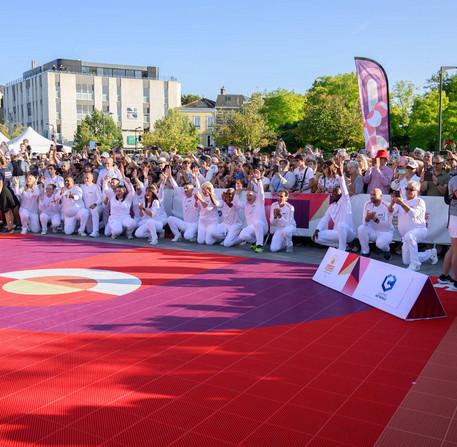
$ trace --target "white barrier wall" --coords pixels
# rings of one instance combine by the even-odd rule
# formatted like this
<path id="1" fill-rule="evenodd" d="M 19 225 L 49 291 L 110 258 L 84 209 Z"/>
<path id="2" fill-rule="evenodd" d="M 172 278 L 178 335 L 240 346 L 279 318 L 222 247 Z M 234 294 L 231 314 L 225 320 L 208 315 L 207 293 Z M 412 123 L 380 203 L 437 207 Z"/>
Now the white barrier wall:
<path id="1" fill-rule="evenodd" d="M 444 202 L 443 197 L 433 197 L 421 196 L 426 205 L 426 221 L 428 230 L 428 234 L 425 243 L 429 243 L 445 245 L 450 245 L 450 237 L 447 229 L 448 217 L 448 207 Z M 328 200 L 322 202 L 319 212 L 310 217 L 306 225 L 305 225 L 297 219 L 297 228 L 296 235 L 311 237 L 316 228 L 320 218 L 324 213 L 328 206 Z M 165 190 L 165 201 L 164 205 L 168 215 L 172 215 L 182 218 L 182 209 L 181 200 L 177 194 L 172 190 Z M 367 193 L 354 196 L 351 200 L 353 213 L 354 226 L 356 230 L 362 222 L 363 207 L 370 197 Z M 297 208 L 306 201 L 306 197 L 304 201 L 298 201 L 293 203 L 298 215 Z M 394 241 L 400 241 L 401 237 L 397 229 L 394 234 Z M 218 199 L 222 196 L 223 189 L 216 189 L 215 194 Z M 324 195 L 303 194 L 299 197 L 309 196 L 322 196 Z M 386 202 L 390 202 L 390 196 L 387 195 L 383 197 Z M 239 212 L 244 224 L 245 222 L 244 213 Z M 245 192 L 241 192 L 241 200 L 245 200 Z M 266 198 L 271 199 L 271 194 L 266 192 Z M 396 216 L 393 222 L 396 228 Z M 274 227 L 272 227 L 270 232 L 274 232 Z M 269 212 L 269 205 L 266 210 Z"/>

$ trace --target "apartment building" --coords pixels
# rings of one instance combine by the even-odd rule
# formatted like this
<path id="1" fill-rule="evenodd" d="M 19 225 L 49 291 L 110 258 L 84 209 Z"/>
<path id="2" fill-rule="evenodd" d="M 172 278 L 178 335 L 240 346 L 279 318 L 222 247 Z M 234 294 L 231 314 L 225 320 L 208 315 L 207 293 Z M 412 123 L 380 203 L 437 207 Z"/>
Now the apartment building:
<path id="1" fill-rule="evenodd" d="M 49 138 L 55 135 L 58 141 L 68 145 L 72 144 L 77 125 L 96 108 L 112 118 L 122 130 L 125 146 L 134 145 L 132 137 L 151 127 L 156 120 L 165 117 L 169 109 L 181 106 L 181 84 L 173 77 L 165 78 L 159 76 L 159 67 L 120 65 L 88 62 L 66 59 L 57 59 L 37 67 L 32 61 L 32 68 L 24 73 L 21 78 L 6 84 L 4 91 L 4 115 L 6 120 L 22 123 L 25 127 L 30 126 L 43 135 Z"/>

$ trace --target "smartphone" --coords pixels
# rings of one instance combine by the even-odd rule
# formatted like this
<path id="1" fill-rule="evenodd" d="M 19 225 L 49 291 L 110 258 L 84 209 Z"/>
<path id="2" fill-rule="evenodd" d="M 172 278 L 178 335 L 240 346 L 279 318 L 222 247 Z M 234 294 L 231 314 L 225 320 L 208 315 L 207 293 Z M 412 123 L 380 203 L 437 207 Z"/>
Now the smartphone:
<path id="1" fill-rule="evenodd" d="M 443 156 L 447 156 L 447 151 L 440 150 L 438 153 L 438 155 Z"/>
<path id="2" fill-rule="evenodd" d="M 395 197 L 401 197 L 401 191 L 397 190 L 395 191 L 393 191 L 394 198 Z"/>
<path id="3" fill-rule="evenodd" d="M 433 177 L 433 173 L 431 171 L 427 170 L 424 173 L 424 181 L 432 181 Z"/>
<path id="4" fill-rule="evenodd" d="M 282 174 L 282 167 L 280 164 L 278 167 L 278 171 L 277 172 L 281 174 Z"/>

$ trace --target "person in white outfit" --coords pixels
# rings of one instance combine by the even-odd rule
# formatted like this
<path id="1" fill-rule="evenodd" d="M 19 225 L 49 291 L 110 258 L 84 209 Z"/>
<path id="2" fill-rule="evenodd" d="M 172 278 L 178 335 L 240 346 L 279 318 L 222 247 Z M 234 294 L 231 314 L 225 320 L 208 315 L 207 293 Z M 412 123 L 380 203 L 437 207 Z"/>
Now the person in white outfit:
<path id="1" fill-rule="evenodd" d="M 19 212 L 22 228 L 21 234 L 27 234 L 29 227 L 32 232 L 37 233 L 40 231 L 40 225 L 38 213 L 38 207 L 40 192 L 38 187 L 36 184 L 35 176 L 29 175 L 26 178 L 26 183 L 23 188 L 19 187 L 19 184 L 15 182 L 13 186 L 13 190 L 16 195 L 21 201 Z"/>
<path id="2" fill-rule="evenodd" d="M 111 157 L 106 159 L 104 164 L 105 168 L 100 171 L 98 176 L 97 179 L 97 185 L 101 186 L 102 181 L 108 176 L 111 179 L 115 178 L 118 179 L 121 184 L 122 184 L 123 177 L 121 172 L 118 168 L 114 167 L 114 162 L 112 158 Z"/>
<path id="3" fill-rule="evenodd" d="M 72 177 L 67 177 L 64 182 L 65 186 L 61 189 L 60 193 L 56 193 L 56 197 L 61 199 L 62 204 L 62 208 L 64 219 L 64 232 L 66 235 L 70 235 L 74 233 L 76 228 L 77 222 L 79 222 L 78 236 L 86 236 L 85 230 L 87 222 L 89 218 L 89 211 L 85 208 L 83 200 L 83 194 L 81 188 L 75 185 Z"/>
<path id="4" fill-rule="evenodd" d="M 331 246 L 335 246 L 342 250 L 346 250 L 347 244 L 355 240 L 356 234 L 353 223 L 352 208 L 346 182 L 343 175 L 343 162 L 340 161 L 336 178 L 340 186 L 333 189 L 332 194 L 333 203 L 330 204 L 325 214 L 320 220 L 312 237 L 313 241 L 322 245 Z M 332 220 L 334 224 L 334 229 L 324 229 L 328 224 Z"/>
<path id="5" fill-rule="evenodd" d="M 92 232 L 90 234 L 91 237 L 99 237 L 100 216 L 102 209 L 101 205 L 103 200 L 102 194 L 99 186 L 93 183 L 93 174 L 89 172 L 84 174 L 84 184 L 80 186 L 83 194 L 83 199 L 86 209 L 90 212 Z"/>
<path id="6" fill-rule="evenodd" d="M 252 191 L 248 191 L 246 194 L 246 201 L 242 203 L 239 199 L 239 196 L 242 190 L 242 184 L 238 182 L 236 184 L 236 192 L 234 202 L 235 206 L 239 206 L 244 209 L 247 226 L 242 229 L 239 236 L 241 240 L 252 244 L 250 248 L 254 250 L 258 253 L 264 252 L 263 244 L 265 235 L 268 231 L 268 225 L 265 213 L 265 194 L 260 182 L 260 172 L 255 170 L 251 181 L 257 185 L 257 194 Z"/>
<path id="7" fill-rule="evenodd" d="M 52 231 L 56 233 L 58 228 L 61 224 L 60 211 L 60 202 L 54 194 L 57 187 L 53 184 L 48 184 L 45 188 L 45 193 L 40 196 L 39 206 L 40 214 L 40 221 L 42 229 L 42 234 L 47 234 L 48 223 L 51 222 Z"/>
<path id="8" fill-rule="evenodd" d="M 270 249 L 272 252 L 276 252 L 286 247 L 286 252 L 292 253 L 293 247 L 292 237 L 296 231 L 296 223 L 294 217 L 294 207 L 288 202 L 289 196 L 289 192 L 286 190 L 281 190 L 278 194 L 278 201 L 272 204 L 270 211 L 270 225 L 276 225 L 276 229 L 272 239 Z"/>
<path id="9" fill-rule="evenodd" d="M 195 207 L 194 186 L 191 182 L 186 182 L 182 191 L 178 186 L 171 174 L 171 168 L 169 168 L 164 172 L 167 178 L 174 190 L 176 194 L 180 197 L 182 205 L 182 211 L 183 219 L 173 216 L 168 216 L 168 224 L 174 236 L 171 242 L 176 242 L 183 238 L 190 241 L 196 240 L 196 236 L 198 231 L 198 221 L 199 217 L 198 208 Z M 201 187 L 198 178 L 198 168 L 196 168 L 192 174 L 197 186 L 196 185 L 197 190 Z"/>
<path id="10" fill-rule="evenodd" d="M 418 197 L 420 186 L 420 182 L 410 181 L 405 188 L 406 201 L 392 193 L 391 202 L 388 211 L 392 216 L 398 215 L 398 228 L 402 238 L 402 259 L 404 264 L 407 265 L 409 270 L 418 271 L 422 263 L 429 259 L 433 265 L 438 262 L 437 252 L 435 248 L 427 250 L 423 252 L 418 252 L 418 244 L 426 238 L 428 232 L 425 220 L 426 206 L 424 200 Z"/>
<path id="11" fill-rule="evenodd" d="M 46 173 L 47 175 L 44 176 L 44 184 L 46 187 L 49 183 L 55 185 L 57 191 L 60 191 L 63 186 L 64 188 L 64 180 L 61 176 L 57 175 L 57 166 L 54 164 L 49 164 L 47 168 Z M 42 178 L 42 184 L 43 182 L 43 176 Z"/>
<path id="12" fill-rule="evenodd" d="M 140 214 L 140 218 L 146 217 L 146 222 L 136 229 L 135 236 L 139 238 L 150 237 L 150 244 L 155 246 L 158 242 L 158 235 L 157 233 L 163 230 L 163 224 L 160 210 L 161 204 L 155 192 L 151 187 L 147 187 L 145 193 L 145 202 L 139 204 Z"/>
<path id="13" fill-rule="evenodd" d="M 222 193 L 222 201 L 218 202 L 222 205 L 222 212 L 223 222 L 219 224 L 211 230 L 209 237 L 216 242 L 221 241 L 221 246 L 230 247 L 240 243 L 241 241 L 239 235 L 243 225 L 238 210 L 241 209 L 240 205 L 234 205 L 233 201 L 235 196 L 235 191 L 233 188 L 229 188 L 228 190 Z"/>
<path id="14" fill-rule="evenodd" d="M 385 260 L 391 260 L 390 248 L 393 238 L 394 228 L 392 224 L 392 215 L 388 212 L 389 204 L 382 200 L 383 196 L 381 189 L 375 187 L 370 194 L 370 200 L 364 204 L 362 223 L 358 228 L 358 236 L 361 246 L 361 256 L 370 256 L 369 242 L 375 242 L 377 247 L 382 251 Z"/>
<path id="15" fill-rule="evenodd" d="M 125 231 L 128 239 L 132 239 L 134 230 L 136 226 L 135 221 L 130 215 L 130 210 L 135 193 L 128 177 L 124 178 L 125 185 L 118 185 L 114 193 L 111 187 L 110 176 L 105 176 L 103 183 L 103 190 L 110 203 L 110 214 L 107 225 L 105 230 L 105 234 L 110 235 L 114 239 L 120 235 Z"/>
<path id="16" fill-rule="evenodd" d="M 219 216 L 218 209 L 223 205 L 214 197 L 214 186 L 209 182 L 204 182 L 201 187 L 201 193 L 199 190 L 194 194 L 195 202 L 194 208 L 199 208 L 199 216 L 197 238 L 197 242 L 200 244 L 206 244 L 211 245 L 218 241 L 213 237 L 216 228 L 219 224 Z"/>

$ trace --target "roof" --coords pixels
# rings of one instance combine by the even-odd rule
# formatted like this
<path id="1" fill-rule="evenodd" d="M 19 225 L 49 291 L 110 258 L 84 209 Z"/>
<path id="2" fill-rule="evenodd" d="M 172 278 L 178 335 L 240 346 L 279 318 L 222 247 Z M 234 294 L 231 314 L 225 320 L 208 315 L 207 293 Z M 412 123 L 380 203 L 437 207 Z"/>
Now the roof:
<path id="1" fill-rule="evenodd" d="M 208 108 L 213 109 L 215 108 L 216 102 L 212 100 L 205 98 L 201 98 L 197 100 L 185 105 L 181 106 L 180 109 L 188 109 L 186 108 L 199 109 Z"/>
<path id="2" fill-rule="evenodd" d="M 250 101 L 250 98 L 243 95 L 219 94 L 216 101 L 216 108 L 234 108 L 238 109 L 240 107 L 244 104 Z"/>

